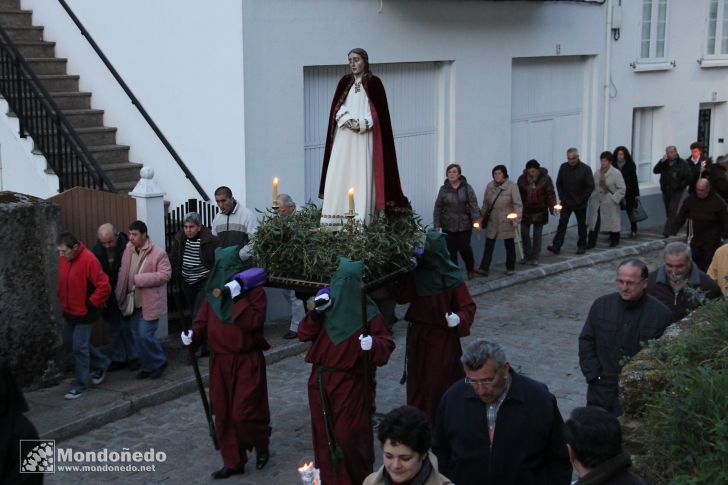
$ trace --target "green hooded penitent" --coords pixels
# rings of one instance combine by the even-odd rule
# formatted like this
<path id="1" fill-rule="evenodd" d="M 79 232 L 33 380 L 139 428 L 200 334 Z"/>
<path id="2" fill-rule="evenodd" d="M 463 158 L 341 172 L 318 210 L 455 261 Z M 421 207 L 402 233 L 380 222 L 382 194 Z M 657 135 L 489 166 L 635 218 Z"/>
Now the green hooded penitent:
<path id="1" fill-rule="evenodd" d="M 209 275 L 205 290 L 208 303 L 212 308 L 217 317 L 222 321 L 232 324 L 232 315 L 233 301 L 229 293 L 215 290 L 222 290 L 225 284 L 231 281 L 233 275 L 237 274 L 244 269 L 244 265 L 239 256 L 239 250 L 237 246 L 230 246 L 223 248 L 219 247 L 215 249 L 215 263 Z"/>
<path id="2" fill-rule="evenodd" d="M 462 271 L 451 260 L 446 244 L 446 234 L 435 231 L 428 231 L 426 236 L 424 258 L 413 273 L 418 296 L 424 296 L 438 294 L 451 289 L 464 281 Z"/>
<path id="3" fill-rule="evenodd" d="M 354 261 L 341 256 L 338 268 L 331 278 L 331 293 L 332 305 L 324 313 L 324 330 L 336 346 L 362 329 L 361 292 L 362 277 L 364 264 L 360 261 Z M 366 313 L 366 321 L 369 321 L 380 312 L 376 304 L 367 296 Z"/>

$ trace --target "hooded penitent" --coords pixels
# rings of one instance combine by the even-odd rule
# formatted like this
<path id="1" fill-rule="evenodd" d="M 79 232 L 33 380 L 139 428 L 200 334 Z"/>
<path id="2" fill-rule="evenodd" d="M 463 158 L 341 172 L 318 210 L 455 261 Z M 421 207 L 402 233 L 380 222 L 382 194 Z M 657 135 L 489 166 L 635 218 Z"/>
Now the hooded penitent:
<path id="1" fill-rule="evenodd" d="M 232 276 L 238 273 L 244 269 L 244 265 L 239 256 L 239 250 L 237 246 L 230 246 L 225 248 L 216 247 L 215 254 L 215 263 L 209 275 L 205 290 L 207 299 L 216 316 L 222 321 L 229 323 L 233 321 L 232 314 L 233 300 L 229 293 L 220 291 L 232 278 Z"/>
<path id="2" fill-rule="evenodd" d="M 337 345 L 363 328 L 361 297 L 361 289 L 363 269 L 363 262 L 341 257 L 339 261 L 339 265 L 331 280 L 331 292 L 332 306 L 324 314 L 324 330 L 328 335 L 333 343 Z M 367 296 L 366 311 L 366 321 L 368 322 L 380 312 L 375 303 Z"/>
<path id="3" fill-rule="evenodd" d="M 429 231 L 426 236 L 424 258 L 415 271 L 414 277 L 417 294 L 421 296 L 438 294 L 451 289 L 464 281 L 462 271 L 451 260 L 446 245 L 446 234 L 435 231 Z"/>

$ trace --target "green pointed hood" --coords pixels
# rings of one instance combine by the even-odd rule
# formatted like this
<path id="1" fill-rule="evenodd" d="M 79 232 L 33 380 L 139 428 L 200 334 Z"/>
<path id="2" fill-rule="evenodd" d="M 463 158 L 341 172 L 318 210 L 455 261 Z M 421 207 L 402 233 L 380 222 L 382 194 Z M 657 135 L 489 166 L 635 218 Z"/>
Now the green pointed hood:
<path id="1" fill-rule="evenodd" d="M 324 312 L 324 330 L 335 345 L 337 345 L 361 330 L 363 325 L 361 307 L 361 288 L 364 263 L 340 257 L 338 269 L 331 278 L 331 292 L 332 306 Z M 381 312 L 371 298 L 367 297 L 366 314 L 367 322 Z"/>
<path id="2" fill-rule="evenodd" d="M 216 315 L 220 320 L 229 323 L 233 323 L 232 315 L 233 301 L 229 293 L 221 291 L 226 283 L 231 282 L 232 276 L 245 269 L 244 265 L 239 256 L 239 250 L 237 246 L 230 246 L 223 248 L 219 247 L 215 249 L 215 263 L 208 277 L 205 291 L 208 302 Z"/>
<path id="3" fill-rule="evenodd" d="M 464 281 L 461 269 L 452 262 L 446 244 L 446 234 L 435 231 L 428 231 L 425 242 L 425 250 L 423 260 L 414 272 L 415 284 L 418 296 L 422 296 L 438 294 L 451 289 Z"/>

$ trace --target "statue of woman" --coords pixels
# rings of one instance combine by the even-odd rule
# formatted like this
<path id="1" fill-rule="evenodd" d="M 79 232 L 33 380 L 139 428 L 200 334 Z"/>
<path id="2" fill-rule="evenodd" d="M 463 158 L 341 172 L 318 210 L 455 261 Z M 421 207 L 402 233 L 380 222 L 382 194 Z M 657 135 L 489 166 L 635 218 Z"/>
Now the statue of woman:
<path id="1" fill-rule="evenodd" d="M 340 228 L 344 222 L 344 214 L 349 211 L 348 190 L 353 187 L 356 218 L 366 222 L 372 212 L 385 210 L 389 213 L 407 213 L 410 209 L 409 201 L 403 195 L 399 178 L 394 141 L 385 90 L 379 78 L 370 73 L 368 55 L 363 49 L 355 48 L 349 52 L 348 57 L 351 73 L 342 77 L 337 86 L 330 112 L 319 194 L 323 201 L 321 224 L 335 229 Z"/>

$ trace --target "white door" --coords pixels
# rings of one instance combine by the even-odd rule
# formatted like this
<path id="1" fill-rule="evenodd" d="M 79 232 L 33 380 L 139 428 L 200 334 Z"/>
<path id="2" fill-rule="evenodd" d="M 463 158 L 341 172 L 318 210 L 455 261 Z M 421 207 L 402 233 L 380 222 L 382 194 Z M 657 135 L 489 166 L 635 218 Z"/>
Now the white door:
<path id="1" fill-rule="evenodd" d="M 414 209 L 422 218 L 424 223 L 431 224 L 433 206 L 442 177 L 438 177 L 437 144 L 438 137 L 437 112 L 439 97 L 437 78 L 439 69 L 437 63 L 426 62 L 422 63 L 382 64 L 371 66 L 372 72 L 382 80 L 386 91 L 393 128 L 400 178 L 404 194 L 408 197 Z M 320 204 L 318 193 L 329 112 L 334 91 L 341 76 L 349 72 L 348 66 L 313 66 L 304 68 L 305 164 L 306 199 Z"/>
<path id="2" fill-rule="evenodd" d="M 582 106 L 585 89 L 585 74 L 584 61 L 578 57 L 560 57 L 556 58 L 536 58 L 514 59 L 512 67 L 511 140 L 511 170 L 514 181 L 522 173 L 526 162 L 532 158 L 538 160 L 542 167 L 547 168 L 555 184 L 558 168 L 566 159 L 565 153 L 568 148 L 573 146 L 585 152 L 585 147 L 578 146 L 582 140 Z M 550 225 L 556 225 L 553 217 Z"/>

